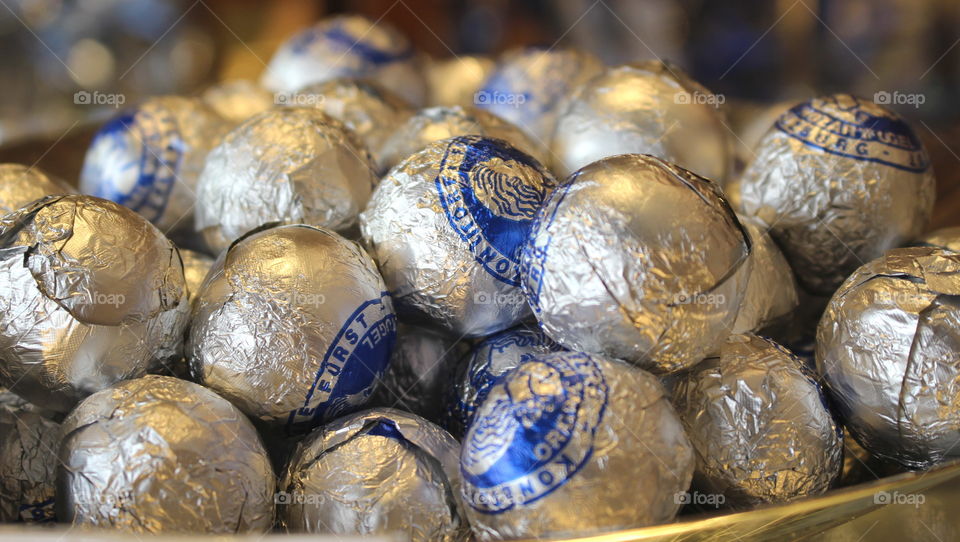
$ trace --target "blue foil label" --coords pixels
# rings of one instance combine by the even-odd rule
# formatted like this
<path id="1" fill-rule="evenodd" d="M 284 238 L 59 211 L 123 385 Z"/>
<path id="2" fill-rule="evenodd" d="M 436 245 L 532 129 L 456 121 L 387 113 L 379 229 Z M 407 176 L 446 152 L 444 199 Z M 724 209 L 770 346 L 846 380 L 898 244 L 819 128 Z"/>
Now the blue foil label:
<path id="1" fill-rule="evenodd" d="M 519 287 L 520 252 L 533 224 L 533 220 L 554 185 L 553 181 L 532 158 L 521 152 L 490 139 L 474 136 L 462 136 L 451 140 L 441 161 L 439 174 L 435 182 L 440 201 L 451 227 L 469 247 L 475 259 L 487 272 L 500 281 Z"/>
<path id="2" fill-rule="evenodd" d="M 578 177 L 578 173 L 574 173 L 567 181 L 551 194 L 544 203 L 534 222 L 531 234 L 522 248 L 521 261 L 521 273 L 524 278 L 522 286 L 524 294 L 534 314 L 539 316 L 542 311 L 540 304 L 540 298 L 547 259 L 552 238 L 548 231 L 554 220 L 560 206 Z"/>
<path id="3" fill-rule="evenodd" d="M 606 408 L 608 389 L 601 370 L 588 354 L 577 353 L 530 359 L 496 384 L 466 437 L 461 464 L 465 501 L 480 513 L 496 514 L 537 501 L 561 487 L 584 466 L 592 455 L 594 438 Z"/>
<path id="4" fill-rule="evenodd" d="M 370 395 L 374 382 L 386 370 L 396 339 L 397 322 L 388 293 L 383 291 L 380 298 L 367 301 L 358 307 L 347 320 L 326 351 L 302 407 L 291 412 L 286 425 L 288 430 L 303 427 L 312 427 L 362 405 Z"/>
<path id="5" fill-rule="evenodd" d="M 878 116 L 868 111 L 857 98 L 845 94 L 823 98 L 819 98 L 797 105 L 785 113 L 776 121 L 775 126 L 779 131 L 812 147 L 833 154 L 881 164 L 902 170 L 920 173 L 926 171 L 930 165 L 929 158 L 921 143 L 905 120 L 892 116 Z"/>
<path id="6" fill-rule="evenodd" d="M 412 46 L 399 50 L 391 50 L 369 40 L 365 41 L 366 33 L 358 35 L 345 25 L 343 21 L 337 21 L 329 25 L 319 25 L 306 29 L 295 37 L 290 45 L 291 52 L 298 56 L 309 55 L 314 48 L 320 48 L 322 53 L 325 48 L 340 52 L 344 56 L 350 56 L 361 60 L 364 64 L 376 67 L 407 59 L 413 56 L 413 50 Z M 341 70 L 350 67 L 337 59 L 333 66 Z"/>

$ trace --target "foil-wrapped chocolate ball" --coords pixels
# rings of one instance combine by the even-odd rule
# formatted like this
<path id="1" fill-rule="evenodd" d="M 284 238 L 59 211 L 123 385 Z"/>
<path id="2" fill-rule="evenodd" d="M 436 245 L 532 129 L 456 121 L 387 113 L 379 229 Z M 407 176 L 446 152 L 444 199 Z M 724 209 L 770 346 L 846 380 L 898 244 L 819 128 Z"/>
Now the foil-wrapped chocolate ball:
<path id="1" fill-rule="evenodd" d="M 544 154 L 541 147 L 510 123 L 488 112 L 472 107 L 451 106 L 427 108 L 420 111 L 395 130 L 378 151 L 378 168 L 381 173 L 385 174 L 392 168 L 431 143 L 456 136 L 475 135 L 504 140 L 543 163 Z"/>
<path id="2" fill-rule="evenodd" d="M 622 155 L 601 160 L 581 169 L 549 197 L 537 219 L 523 251 L 521 272 L 523 289 L 545 333 L 567 348 L 626 360 L 661 374 L 692 366 L 714 351 L 729 333 L 745 292 L 752 248 L 748 235 L 715 184 L 679 167 L 648 155 Z"/>
<path id="3" fill-rule="evenodd" d="M 375 164 L 381 163 L 380 151 L 386 140 L 416 112 L 404 99 L 370 81 L 342 78 L 309 85 L 286 99 L 294 105 L 311 105 L 343 123 L 346 127 L 352 131 L 371 153 Z"/>
<path id="4" fill-rule="evenodd" d="M 719 356 L 708 358 L 678 378 L 674 385 L 674 402 L 696 452 L 697 464 L 694 476 L 694 486 L 700 492 L 722 496 L 723 505 L 734 508 L 745 508 L 768 503 L 781 503 L 825 492 L 839 476 L 843 462 L 842 432 L 826 406 L 826 397 L 803 362 L 776 343 L 753 334 L 731 335 L 721 348 Z"/>
<path id="5" fill-rule="evenodd" d="M 450 58 L 442 59 L 431 59 L 426 63 L 425 72 L 429 96 L 428 105 L 433 106 L 475 106 L 476 94 L 495 67 L 495 61 L 489 57 L 472 55 L 461 55 Z"/>
<path id="6" fill-rule="evenodd" d="M 249 80 L 232 80 L 213 85 L 203 92 L 201 99 L 223 118 L 230 122 L 238 124 L 251 117 L 272 108 L 278 100 L 276 96 L 264 88 Z"/>
<path id="7" fill-rule="evenodd" d="M 445 421 L 447 427 L 456 437 L 462 437 L 473 420 L 476 411 L 483 402 L 492 387 L 500 377 L 535 355 L 561 351 L 561 347 L 539 330 L 519 326 L 490 336 L 478 343 L 460 365 L 448 403 Z"/>
<path id="8" fill-rule="evenodd" d="M 0 215 L 4 215 L 15 211 L 37 200 L 49 195 L 58 195 L 75 194 L 76 190 L 58 179 L 50 177 L 37 168 L 13 163 L 0 164 Z"/>
<path id="9" fill-rule="evenodd" d="M 104 125 L 94 137 L 86 154 L 80 177 L 80 191 L 124 205 L 141 214 L 165 233 L 189 230 L 192 225 L 198 179 L 208 152 L 218 144 L 231 125 L 198 98 L 164 96 L 149 99 L 136 107 L 117 116 Z"/>
<path id="10" fill-rule="evenodd" d="M 559 538 L 668 522 L 676 515 L 694 469 L 694 452 L 675 411 L 654 375 L 612 359 L 581 353 L 567 352 L 533 356 L 497 382 L 481 406 L 462 444 L 461 467 L 464 500 L 472 529 L 478 540 Z"/>
<path id="11" fill-rule="evenodd" d="M 296 107 L 275 109 L 253 117 L 231 131 L 209 155 L 199 181 L 197 195 L 196 228 L 212 250 L 221 251 L 237 238 L 258 227 L 272 222 L 305 223 L 344 232 L 355 225 L 357 215 L 366 204 L 377 181 L 368 152 L 340 122 L 313 108 Z"/>
<path id="12" fill-rule="evenodd" d="M 77 401 L 120 380 L 142 376 L 149 369 L 180 358 L 189 305 L 182 264 L 173 244 L 140 215 L 115 203 L 90 196 L 70 195 L 48 197 L 0 220 L 0 384 L 38 405 L 59 412 L 68 412 Z"/>
<path id="13" fill-rule="evenodd" d="M 935 193 L 935 181 L 926 150 L 907 122 L 894 112 L 872 102 L 843 93 L 810 100 L 795 106 L 781 116 L 756 148 L 756 157 L 740 179 L 742 210 L 763 222 L 784 252 L 802 286 L 814 294 L 829 295 L 863 262 L 875 259 L 885 251 L 917 237 L 923 230 L 931 214 Z"/>
<path id="14" fill-rule="evenodd" d="M 0 466 L 0 522 L 48 522 L 54 520 L 55 477 L 56 471 L 56 453 L 60 436 L 60 425 L 45 417 L 39 410 L 5 390 L 0 389 Z"/>
<path id="15" fill-rule="evenodd" d="M 792 271 L 782 253 L 768 233 L 749 218 L 738 217 L 749 236 L 752 244 L 750 269 L 746 289 L 731 333 L 737 334 L 761 330 L 773 325 L 788 324 L 791 315 L 799 303 L 797 287 Z"/>
<path id="16" fill-rule="evenodd" d="M 294 92 L 309 84 L 344 77 L 355 77 L 372 79 L 416 106 L 424 105 L 427 91 L 419 60 L 409 40 L 390 24 L 379 20 L 375 22 L 359 15 L 340 15 L 324 19 L 293 36 L 281 46 L 273 56 L 261 78 L 261 84 L 275 92 Z"/>
<path id="17" fill-rule="evenodd" d="M 473 96 L 475 105 L 511 122 L 525 131 L 544 146 L 548 145 L 554 133 L 558 115 L 572 92 L 580 85 L 603 72 L 604 67 L 601 61 L 592 54 L 578 50 L 558 48 L 527 48 L 508 52 L 502 57 L 479 91 Z"/>
<path id="18" fill-rule="evenodd" d="M 551 145 L 553 168 L 559 176 L 564 176 L 590 163 L 609 156 L 632 153 L 653 155 L 681 166 L 709 179 L 722 183 L 732 167 L 732 143 L 717 107 L 722 100 L 697 83 L 675 66 L 654 61 L 614 67 L 581 86 L 571 97 L 559 116 Z"/>
<path id="19" fill-rule="evenodd" d="M 302 433 L 345 412 L 362 407 L 370 397 L 376 380 L 386 369 L 396 337 L 396 320 L 392 302 L 372 260 L 359 246 L 330 231 L 302 225 L 288 225 L 260 231 L 238 241 L 218 259 L 204 283 L 192 315 L 188 351 L 191 374 L 196 381 L 218 392 L 267 428 L 282 429 L 289 433 Z"/>
<path id="20" fill-rule="evenodd" d="M 920 238 L 915 244 L 922 246 L 931 246 L 953 251 L 960 252 L 960 226 L 955 227 L 949 227 L 940 229 L 929 233 Z"/>
<path id="21" fill-rule="evenodd" d="M 360 218 L 363 237 L 378 264 L 402 318 L 439 326 L 457 335 L 482 336 L 510 327 L 529 315 L 529 308 L 519 288 L 519 255 L 538 209 L 555 184 L 550 174 L 534 159 L 504 141 L 477 136 L 462 136 L 436 142 L 402 162 L 383 179 Z"/>
<path id="22" fill-rule="evenodd" d="M 464 354 L 465 346 L 449 335 L 429 328 L 400 324 L 398 328 L 397 341 L 388 367 L 378 384 L 372 403 L 411 412 L 435 423 L 439 422 L 444 411 L 446 398 L 460 357 Z"/>
<path id="23" fill-rule="evenodd" d="M 205 533 L 209 534 L 266 533 L 273 527 L 275 479 L 266 451 L 253 425 L 234 406 L 211 391 L 193 383 L 170 377 L 152 375 L 126 381 L 88 397 L 63 422 L 63 438 L 59 450 L 56 511 L 59 520 L 79 526 L 114 528 L 133 533 Z"/>
<path id="24" fill-rule="evenodd" d="M 945 458 L 960 456 L 960 333 L 960 254 L 931 247 L 918 247 L 892 250 L 856 270 L 833 295 L 818 327 L 816 354 L 817 367 L 846 426 L 866 449 L 876 456 L 898 462 L 910 468 L 926 468 Z"/>
<path id="25" fill-rule="evenodd" d="M 457 542 L 466 539 L 467 525 L 457 497 L 460 487 L 458 464 L 459 445 L 448 433 L 419 416 L 391 409 L 371 409 L 343 418 L 311 434 L 295 451 L 281 484 L 282 492 L 278 494 L 280 523 L 288 532 L 339 535 L 382 535 L 400 533 L 413 542 Z"/>
<path id="26" fill-rule="evenodd" d="M 192 305 L 198 297 L 201 287 L 206 276 L 213 265 L 214 261 L 211 257 L 201 253 L 187 249 L 180 248 L 179 251 L 183 265 L 185 282 L 187 290 L 189 301 Z"/>

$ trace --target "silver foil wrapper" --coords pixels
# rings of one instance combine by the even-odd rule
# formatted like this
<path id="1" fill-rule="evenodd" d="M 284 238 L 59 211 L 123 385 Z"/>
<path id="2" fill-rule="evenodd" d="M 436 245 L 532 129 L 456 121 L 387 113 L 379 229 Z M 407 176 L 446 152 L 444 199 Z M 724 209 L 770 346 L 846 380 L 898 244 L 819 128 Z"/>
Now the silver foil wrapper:
<path id="1" fill-rule="evenodd" d="M 238 124 L 255 115 L 263 112 L 273 107 L 278 100 L 274 94 L 254 82 L 247 80 L 231 80 L 216 84 L 205 90 L 201 96 L 202 101 L 212 108 L 220 116 L 230 122 Z"/>
<path id="2" fill-rule="evenodd" d="M 545 333 L 566 348 L 626 360 L 661 374 L 692 366 L 717 349 L 729 333 L 746 289 L 752 248 L 749 237 L 715 184 L 679 167 L 648 155 L 622 155 L 601 160 L 576 172 L 546 200 L 523 251 L 521 272 L 524 292 Z"/>
<path id="3" fill-rule="evenodd" d="M 733 165 L 732 145 L 718 107 L 720 99 L 693 80 L 675 66 L 654 61 L 615 67 L 592 79 L 577 90 L 559 115 L 551 146 L 554 172 L 563 177 L 592 162 L 614 155 L 632 153 L 653 155 L 676 164 L 714 181 L 724 183 Z"/>
<path id="4" fill-rule="evenodd" d="M 478 343 L 460 365 L 448 403 L 448 409 L 445 416 L 445 426 L 458 438 L 463 436 L 472 422 L 476 412 L 498 379 L 533 356 L 559 351 L 564 349 L 539 330 L 520 326 L 490 336 Z"/>
<path id="5" fill-rule="evenodd" d="M 187 249 L 180 248 L 179 251 L 183 265 L 185 281 L 189 301 L 192 307 L 198 297 L 202 285 L 206 276 L 213 265 L 214 259 L 204 254 Z"/>
<path id="6" fill-rule="evenodd" d="M 532 227 L 534 216 L 556 183 L 539 162 L 504 141 L 477 136 L 462 136 L 436 142 L 402 162 L 383 179 L 360 218 L 363 237 L 378 264 L 402 318 L 411 322 L 438 325 L 458 336 L 484 336 L 512 326 L 531 314 L 519 286 L 519 259 L 522 245 Z"/>
<path id="7" fill-rule="evenodd" d="M 177 360 L 182 354 L 182 338 L 190 310 L 182 265 L 175 246 L 141 216 L 112 202 L 86 195 L 50 196 L 0 220 L 0 341 L 0 383 L 33 403 L 58 412 L 68 412 L 81 398 L 121 380 L 140 376 L 156 366 Z"/>
<path id="8" fill-rule="evenodd" d="M 431 59 L 426 62 L 425 72 L 429 93 L 429 98 L 428 102 L 430 106 L 472 106 L 476 104 L 478 92 L 496 65 L 495 61 L 489 57 L 479 56 L 462 55 L 456 57 L 441 59 Z"/>
<path id="9" fill-rule="evenodd" d="M 678 416 L 653 374 L 608 358 L 581 353 L 554 353 L 530 358 L 497 382 L 483 403 L 462 444 L 461 469 L 464 502 L 473 532 L 479 540 L 557 538 L 668 522 L 675 516 L 692 479 L 695 455 Z"/>
<path id="10" fill-rule="evenodd" d="M 276 481 L 266 451 L 253 425 L 229 402 L 199 385 L 171 377 L 152 375 L 127 381 L 88 397 L 63 422 L 57 474 L 57 519 L 77 526 L 111 528 L 134 533 L 204 533 L 208 534 L 265 533 L 273 527 Z"/>
<path id="11" fill-rule="evenodd" d="M 450 106 L 452 107 L 434 107 L 421 110 L 396 129 L 377 152 L 379 158 L 378 167 L 379 171 L 384 174 L 401 162 L 434 142 L 453 137 L 469 135 L 478 135 L 490 138 L 504 140 L 546 165 L 542 147 L 527 136 L 520 129 L 506 121 L 488 112 L 472 107 Z"/>
<path id="12" fill-rule="evenodd" d="M 508 52 L 501 57 L 496 66 L 474 98 L 474 104 L 520 127 L 544 147 L 548 145 L 554 133 L 559 113 L 563 110 L 572 92 L 580 85 L 603 72 L 605 66 L 596 56 L 583 51 L 559 48 L 527 48 Z"/>
<path id="13" fill-rule="evenodd" d="M 885 251 L 917 237 L 923 230 L 931 214 L 935 193 L 935 181 L 926 150 L 907 122 L 895 113 L 872 102 L 843 93 L 810 100 L 795 106 L 781 116 L 758 145 L 755 158 L 741 177 L 740 187 L 743 213 L 756 217 L 768 228 L 789 261 L 801 286 L 816 294 L 829 295 L 862 263 L 877 258 Z"/>
<path id="14" fill-rule="evenodd" d="M 915 243 L 922 246 L 930 246 L 937 247 L 956 252 L 960 252 L 960 226 L 954 227 L 943 228 L 924 235 Z"/>
<path id="15" fill-rule="evenodd" d="M 56 456 L 60 435 L 60 425 L 47 418 L 37 409 L 6 390 L 0 389 L 0 475 L 0 522 L 49 522 L 54 520 Z"/>
<path id="16" fill-rule="evenodd" d="M 0 215 L 4 215 L 18 210 L 37 200 L 50 195 L 63 195 L 76 193 L 75 189 L 58 179 L 50 177 L 37 168 L 13 163 L 0 164 Z"/>
<path id="17" fill-rule="evenodd" d="M 269 223 L 304 223 L 345 232 L 355 225 L 357 214 L 364 208 L 377 181 L 369 153 L 353 134 L 338 121 L 314 108 L 292 107 L 272 110 L 253 117 L 230 132 L 209 155 L 199 181 L 197 196 L 196 228 L 213 251 L 220 251 L 247 232 Z"/>
<path id="18" fill-rule="evenodd" d="M 359 15 L 340 15 L 324 19 L 290 38 L 274 54 L 261 78 L 261 84 L 274 92 L 293 92 L 310 84 L 343 77 L 370 78 L 418 107 L 425 103 L 427 88 L 421 69 L 421 63 L 408 39 L 387 22 L 379 20 L 375 22 Z"/>
<path id="19" fill-rule="evenodd" d="M 695 490 L 715 497 L 714 502 L 733 508 L 746 508 L 768 503 L 781 503 L 826 492 L 840 475 L 843 462 L 842 432 L 828 410 L 824 393 L 802 361 L 774 342 L 751 333 L 729 336 L 718 357 L 708 358 L 678 378 L 674 385 L 674 402 L 696 452 L 697 464 L 694 479 Z"/>
<path id="20" fill-rule="evenodd" d="M 737 334 L 761 330 L 775 324 L 787 323 L 799 303 L 797 287 L 791 268 L 782 253 L 768 233 L 749 218 L 737 217 L 750 237 L 752 246 L 750 269 L 746 289 L 731 333 Z"/>
<path id="21" fill-rule="evenodd" d="M 400 324 L 398 328 L 397 339 L 388 368 L 378 382 L 372 404 L 399 409 L 416 414 L 435 423 L 439 423 L 445 410 L 445 402 L 460 359 L 465 353 L 467 346 L 445 333 L 423 327 Z"/>
<path id="22" fill-rule="evenodd" d="M 218 392 L 265 427 L 300 434 L 345 412 L 363 407 L 369 399 L 376 380 L 387 367 L 396 336 L 396 319 L 390 298 L 372 260 L 358 245 L 332 232 L 303 225 L 291 225 L 264 230 L 239 240 L 219 258 L 207 277 L 193 311 L 188 348 L 190 371 L 196 381 Z"/>
<path id="23" fill-rule="evenodd" d="M 166 234 L 175 231 L 189 231 L 192 226 L 198 179 L 208 152 L 217 145 L 231 125 L 198 98 L 164 96 L 149 99 L 136 107 L 117 116 L 104 125 L 94 137 L 87 152 L 81 173 L 79 186 L 81 192 L 110 200 L 130 208 L 144 216 Z"/>
<path id="24" fill-rule="evenodd" d="M 449 434 L 423 418 L 393 409 L 371 409 L 343 418 L 311 434 L 295 451 L 281 485 L 279 515 L 281 524 L 288 532 L 342 535 L 365 535 L 401 533 L 413 542 L 453 542 L 465 540 L 469 532 L 459 500 L 460 480 L 458 465 L 459 445 Z"/>
<path id="25" fill-rule="evenodd" d="M 898 462 L 910 468 L 926 468 L 943 459 L 960 455 L 960 408 L 956 399 L 960 394 L 960 265 L 960 254 L 931 247 L 918 247 L 893 250 L 861 267 L 844 282 L 831 299 L 818 328 L 816 353 L 817 367 L 846 426 L 866 449 L 876 456 Z"/>
<path id="26" fill-rule="evenodd" d="M 409 104 L 397 95 L 369 81 L 354 79 L 342 78 L 308 85 L 285 99 L 293 105 L 311 105 L 340 121 L 353 132 L 371 153 L 376 164 L 382 163 L 380 152 L 387 139 L 405 123 L 415 112 Z"/>

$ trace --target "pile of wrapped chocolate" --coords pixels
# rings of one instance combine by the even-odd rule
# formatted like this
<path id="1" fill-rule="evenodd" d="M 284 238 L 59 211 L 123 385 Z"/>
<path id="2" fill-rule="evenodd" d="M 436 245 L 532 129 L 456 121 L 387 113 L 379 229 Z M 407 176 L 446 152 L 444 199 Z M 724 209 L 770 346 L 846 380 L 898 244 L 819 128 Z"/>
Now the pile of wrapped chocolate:
<path id="1" fill-rule="evenodd" d="M 144 533 L 399 533 L 417 542 L 567 537 L 674 522 L 680 511 L 718 514 L 813 497 L 871 474 L 926 469 L 960 452 L 960 228 L 925 235 L 936 192 L 928 154 L 908 122 L 880 104 L 842 93 L 787 106 L 742 157 L 717 97 L 669 63 L 645 62 L 607 67 L 589 53 L 564 48 L 515 50 L 497 58 L 428 59 L 387 23 L 336 15 L 294 36 L 275 53 L 260 81 L 223 83 L 196 97 L 151 97 L 104 124 L 90 145 L 78 183 L 65 183 L 27 165 L 0 165 L 0 428 L 0 519 Z"/>

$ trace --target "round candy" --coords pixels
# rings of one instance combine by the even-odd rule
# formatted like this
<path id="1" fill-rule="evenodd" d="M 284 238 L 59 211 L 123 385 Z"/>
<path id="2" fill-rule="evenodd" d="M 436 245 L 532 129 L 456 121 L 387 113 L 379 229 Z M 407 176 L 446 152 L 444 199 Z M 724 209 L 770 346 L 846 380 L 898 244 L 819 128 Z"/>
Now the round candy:
<path id="1" fill-rule="evenodd" d="M 539 144 L 535 143 L 516 127 L 492 114 L 473 107 L 452 106 L 427 108 L 420 111 L 395 130 L 378 151 L 378 168 L 384 174 L 401 162 L 434 142 L 456 136 L 475 135 L 504 140 L 543 163 L 543 153 Z"/>
<path id="2" fill-rule="evenodd" d="M 719 98 L 691 79 L 677 67 L 659 62 L 651 61 L 612 68 L 581 86 L 573 95 L 559 116 L 551 147 L 554 170 L 562 177 L 592 162 L 614 155 L 632 153 L 653 155 L 681 166 L 709 179 L 723 183 L 732 167 L 732 148 L 725 125 L 717 108 Z"/>
<path id="3" fill-rule="evenodd" d="M 760 330 L 776 324 L 786 323 L 799 303 L 796 283 L 792 272 L 785 258 L 768 233 L 749 218 L 738 217 L 750 237 L 752 248 L 750 256 L 750 272 L 745 292 L 731 333 L 737 334 Z"/>
<path id="4" fill-rule="evenodd" d="M 196 227 L 213 251 L 221 251 L 237 238 L 256 228 L 273 222 L 310 224 L 344 232 L 355 225 L 357 215 L 363 208 L 377 182 L 369 153 L 340 122 L 313 108 L 279 108 L 253 117 L 231 131 L 209 155 L 200 178 L 197 196 Z"/>
<path id="5" fill-rule="evenodd" d="M 467 106 L 475 105 L 478 91 L 494 68 L 495 63 L 490 57 L 480 56 L 463 55 L 444 59 L 432 59 L 427 62 L 425 74 L 428 85 L 429 105 L 434 106 L 452 106 L 456 105 Z"/>
<path id="6" fill-rule="evenodd" d="M 943 459 L 960 455 L 960 304 L 960 254 L 931 247 L 893 249 L 861 267 L 844 282 L 831 299 L 818 328 L 816 354 L 817 366 L 847 427 L 864 447 L 874 455 L 898 462 L 910 468 L 926 468 Z"/>
<path id="7" fill-rule="evenodd" d="M 0 389 L 0 438 L 0 522 L 46 522 L 54 520 L 54 509 L 56 461 L 56 452 L 60 436 L 60 425 L 43 416 L 36 408 L 4 390 Z"/>
<path id="8" fill-rule="evenodd" d="M 400 533 L 413 542 L 457 542 L 466 538 L 467 525 L 457 498 L 460 488 L 458 465 L 459 445 L 449 434 L 421 417 L 391 409 L 372 409 L 341 419 L 311 434 L 295 451 L 281 485 L 279 514 L 281 524 L 288 532 L 342 535 L 382 535 Z"/>
<path id="9" fill-rule="evenodd" d="M 224 119 L 236 124 L 273 107 L 278 100 L 272 93 L 249 80 L 234 80 L 224 82 L 211 86 L 202 94 L 201 99 Z"/>
<path id="10" fill-rule="evenodd" d="M 463 136 L 436 142 L 401 163 L 382 181 L 361 217 L 362 233 L 397 304 L 400 315 L 415 321 L 437 324 L 457 335 L 482 336 L 507 328 L 529 315 L 529 309 L 519 288 L 519 259 L 521 247 L 532 226 L 534 215 L 556 183 L 548 172 L 535 160 L 504 141 L 477 136 Z"/>
<path id="11" fill-rule="evenodd" d="M 528 48 L 509 52 L 503 56 L 474 98 L 475 105 L 515 124 L 544 146 L 548 145 L 553 135 L 558 115 L 571 93 L 580 85 L 603 72 L 604 66 L 598 58 L 588 52 L 559 48 Z"/>
<path id="12" fill-rule="evenodd" d="M 57 518 L 75 525 L 118 529 L 135 533 L 266 533 L 273 527 L 275 478 L 261 440 L 251 423 L 227 401 L 199 385 L 170 377 L 153 375 L 127 381 L 88 397 L 64 421 L 57 476 Z"/>
<path id="13" fill-rule="evenodd" d="M 764 223 L 790 263 L 801 286 L 816 294 L 829 295 L 863 262 L 877 258 L 885 251 L 917 237 L 923 230 L 931 214 L 935 193 L 935 181 L 926 150 L 907 122 L 895 113 L 872 102 L 843 94 L 812 99 L 795 106 L 781 116 L 756 148 L 756 157 L 741 177 L 741 197 L 743 212 L 756 217 Z"/>
<path id="14" fill-rule="evenodd" d="M 679 167 L 647 155 L 622 155 L 601 160 L 578 171 L 546 201 L 522 254 L 523 289 L 545 333 L 568 349 L 603 354 L 663 373 L 692 366 L 714 351 L 729 333 L 744 294 L 749 270 L 751 241 L 715 184 Z"/>
<path id="15" fill-rule="evenodd" d="M 37 200 L 49 195 L 56 195 L 75 194 L 76 190 L 60 180 L 50 177 L 37 168 L 13 163 L 0 164 L 0 215 L 13 212 Z"/>
<path id="16" fill-rule="evenodd" d="M 131 111 L 124 112 L 104 125 L 95 136 L 87 152 L 80 177 L 80 191 L 124 205 L 141 214 L 165 233 L 190 229 L 193 219 L 198 178 L 208 152 L 217 145 L 231 125 L 199 99 L 173 96 L 149 98 Z"/>
<path id="17" fill-rule="evenodd" d="M 417 57 L 409 40 L 387 22 L 380 20 L 375 22 L 358 15 L 340 15 L 324 19 L 295 35 L 283 44 L 273 56 L 260 81 L 267 88 L 276 92 L 294 92 L 309 84 L 342 77 L 360 77 L 374 80 L 416 106 L 424 105 L 426 94 L 426 86 Z"/>
<path id="18" fill-rule="evenodd" d="M 473 420 L 476 411 L 484 400 L 497 379 L 535 355 L 559 351 L 563 349 L 548 337 L 542 331 L 519 326 L 491 336 L 478 343 L 462 363 L 454 382 L 453 392 L 449 402 L 445 420 L 447 427 L 455 436 L 462 437 Z"/>
<path id="19" fill-rule="evenodd" d="M 923 246 L 933 246 L 957 252 L 960 252 L 960 226 L 954 227 L 943 228 L 927 234 L 919 239 L 916 244 Z"/>
<path id="20" fill-rule="evenodd" d="M 140 215 L 115 203 L 89 196 L 69 195 L 46 198 L 6 217 L 0 226 L 0 350 L 5 353 L 0 360 L 0 384 L 38 405 L 59 412 L 68 412 L 78 400 L 121 380 L 142 376 L 148 369 L 180 358 L 189 305 L 182 264 L 173 244 Z"/>
<path id="21" fill-rule="evenodd" d="M 803 362 L 774 342 L 752 334 L 731 335 L 722 347 L 719 356 L 709 358 L 679 377 L 674 385 L 674 402 L 698 457 L 693 486 L 701 493 L 723 496 L 722 503 L 735 509 L 770 503 L 780 503 L 825 492 L 840 474 L 843 462 L 842 432 L 826 406 L 826 397 Z"/>
<path id="22" fill-rule="evenodd" d="M 290 225 L 259 231 L 237 242 L 217 261 L 207 277 L 193 311 L 188 349 L 190 369 L 194 379 L 219 393 L 266 427 L 282 428 L 291 433 L 304 432 L 351 409 L 355 410 L 366 403 L 376 380 L 386 369 L 396 337 L 396 320 L 391 300 L 373 262 L 358 245 L 326 230 L 300 225 Z"/>
<path id="23" fill-rule="evenodd" d="M 473 532 L 479 540 L 560 538 L 668 522 L 676 515 L 694 469 L 694 453 L 680 420 L 654 375 L 614 360 L 582 353 L 555 353 L 532 357 L 498 381 L 490 391 L 463 441 L 461 460 L 464 499 Z"/>

